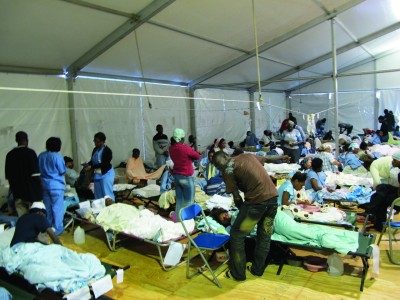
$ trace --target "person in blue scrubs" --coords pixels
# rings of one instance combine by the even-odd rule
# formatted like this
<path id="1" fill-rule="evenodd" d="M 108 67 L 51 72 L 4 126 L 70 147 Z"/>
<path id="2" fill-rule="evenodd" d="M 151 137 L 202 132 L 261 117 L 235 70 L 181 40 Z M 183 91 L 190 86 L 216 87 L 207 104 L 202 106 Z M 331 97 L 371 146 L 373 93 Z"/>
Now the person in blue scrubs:
<path id="1" fill-rule="evenodd" d="M 314 158 L 311 163 L 311 170 L 307 173 L 307 177 L 305 185 L 305 189 L 308 190 L 312 189 L 316 191 L 322 190 L 325 186 L 326 175 L 322 170 L 323 166 L 323 162 L 322 159 L 318 158 Z"/>
<path id="2" fill-rule="evenodd" d="M 46 209 L 48 222 L 55 230 L 55 234 L 58 235 L 62 234 L 64 230 L 63 225 L 64 211 L 64 191 L 65 189 L 64 174 L 66 170 L 65 163 L 63 157 L 59 152 L 61 148 L 62 141 L 57 137 L 50 137 L 46 142 L 46 151 L 42 152 L 38 157 L 39 163 L 40 174 L 42 182 L 43 199 Z"/>
<path id="3" fill-rule="evenodd" d="M 114 177 L 115 177 L 114 170 L 111 163 L 112 157 L 112 151 L 109 147 L 105 145 L 106 137 L 104 133 L 99 132 L 94 135 L 94 140 L 95 148 L 93 149 L 91 159 L 87 168 L 88 171 L 93 170 L 94 174 L 94 193 L 95 199 L 103 198 L 108 195 L 114 202 L 115 200 L 113 191 Z"/>

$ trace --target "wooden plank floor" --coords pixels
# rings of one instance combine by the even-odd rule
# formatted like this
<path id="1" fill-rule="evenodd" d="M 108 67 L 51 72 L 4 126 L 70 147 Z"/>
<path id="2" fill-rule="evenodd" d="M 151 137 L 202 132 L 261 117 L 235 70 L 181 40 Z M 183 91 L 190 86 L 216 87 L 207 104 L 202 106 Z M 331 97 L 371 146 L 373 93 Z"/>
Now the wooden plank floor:
<path id="1" fill-rule="evenodd" d="M 244 282 L 236 282 L 225 277 L 224 272 L 218 277 L 222 285 L 222 289 L 217 287 L 201 275 L 186 280 L 185 273 L 185 264 L 169 272 L 163 271 L 159 263 L 157 250 L 155 246 L 141 241 L 132 239 L 124 243 L 124 248 L 116 252 L 111 252 L 106 245 L 104 232 L 100 229 L 86 233 L 86 243 L 82 245 L 74 245 L 72 232 L 64 233 L 61 238 L 65 246 L 78 252 L 90 252 L 96 255 L 101 260 L 123 266 L 128 264 L 132 267 L 125 272 L 123 284 L 116 284 L 114 279 L 114 289 L 105 295 L 115 299 L 246 299 L 316 299 L 320 300 L 337 299 L 399 299 L 398 286 L 400 266 L 394 265 L 390 263 L 387 256 L 388 242 L 381 242 L 381 260 L 380 273 L 377 278 L 372 279 L 369 271 L 365 283 L 364 292 L 359 291 L 362 261 L 358 258 L 344 257 L 345 267 L 345 274 L 338 277 L 330 276 L 325 270 L 314 274 L 300 267 L 285 265 L 280 275 L 275 275 L 279 266 L 270 264 L 261 278 L 255 277 L 248 273 L 248 279 Z M 302 251 L 297 254 L 304 256 L 316 254 Z M 400 242 L 396 247 L 396 253 L 400 259 Z"/>

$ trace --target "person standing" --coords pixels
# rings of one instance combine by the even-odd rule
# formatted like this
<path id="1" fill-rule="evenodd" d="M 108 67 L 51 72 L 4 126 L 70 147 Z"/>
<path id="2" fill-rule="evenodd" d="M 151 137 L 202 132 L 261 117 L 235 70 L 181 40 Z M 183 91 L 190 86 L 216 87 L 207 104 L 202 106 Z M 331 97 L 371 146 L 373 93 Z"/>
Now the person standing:
<path id="1" fill-rule="evenodd" d="M 169 141 L 167 136 L 163 132 L 163 126 L 159 124 L 156 127 L 157 134 L 153 137 L 153 148 L 155 152 L 156 158 L 156 165 L 157 169 L 164 165 L 165 165 L 167 159 L 169 155 L 168 151 L 169 147 Z"/>
<path id="2" fill-rule="evenodd" d="M 221 151 L 214 154 L 213 161 L 216 167 L 222 171 L 222 175 L 226 186 L 226 193 L 232 193 L 235 204 L 240 210 L 230 232 L 230 269 L 226 273 L 227 277 L 240 281 L 246 280 L 246 267 L 245 238 L 252 230 L 257 225 L 256 247 L 254 249 L 254 262 L 248 269 L 254 276 L 262 276 L 266 266 L 265 262 L 269 252 L 274 220 L 277 210 L 277 200 L 278 192 L 270 177 L 264 168 L 260 160 L 257 156 L 250 154 L 242 154 L 233 158 Z M 239 190 L 244 193 L 244 202 L 240 195 Z"/>
<path id="3" fill-rule="evenodd" d="M 291 157 L 291 163 L 298 163 L 300 158 L 300 150 L 299 146 L 303 141 L 300 132 L 296 129 L 294 128 L 295 124 L 294 122 L 290 121 L 287 124 L 286 130 L 283 131 L 281 138 L 281 143 L 283 146 L 285 155 L 287 155 Z"/>
<path id="4" fill-rule="evenodd" d="M 380 141 L 383 142 L 387 142 L 389 137 L 388 135 L 389 131 L 389 126 L 387 122 L 387 121 L 384 116 L 380 116 L 378 117 L 378 121 L 381 125 L 380 130 Z"/>
<path id="5" fill-rule="evenodd" d="M 176 128 L 171 139 L 171 145 L 169 149 L 170 156 L 174 164 L 172 171 L 172 174 L 174 178 L 176 197 L 176 209 L 175 218 L 179 221 L 179 213 L 181 209 L 190 205 L 193 204 L 195 193 L 193 161 L 201 159 L 200 154 L 195 151 L 188 145 L 184 145 L 185 130 L 178 128 Z"/>
<path id="6" fill-rule="evenodd" d="M 11 191 L 15 201 L 15 207 L 17 214 L 19 217 L 29 212 L 29 208 L 33 202 L 42 200 L 42 194 L 38 159 L 35 151 L 28 147 L 28 134 L 22 131 L 16 133 L 15 138 L 18 146 L 7 153 L 5 164 L 5 177 L 9 182 Z"/>
<path id="7" fill-rule="evenodd" d="M 64 193 L 65 189 L 64 174 L 66 170 L 64 159 L 60 153 L 62 143 L 59 137 L 50 137 L 46 142 L 46 150 L 39 155 L 39 167 L 41 174 L 43 197 L 43 201 L 45 205 L 47 213 L 47 221 L 55 230 L 55 235 L 61 235 L 64 230 L 63 226 L 64 210 Z"/>
<path id="8" fill-rule="evenodd" d="M 99 132 L 94 135 L 94 140 L 95 148 L 93 149 L 91 159 L 88 166 L 86 168 L 87 171 L 93 170 L 94 174 L 94 193 L 95 199 L 103 198 L 108 195 L 115 201 L 113 189 L 114 179 L 115 175 L 114 170 L 111 163 L 112 159 L 112 151 L 109 147 L 105 145 L 106 137 L 103 132 Z"/>

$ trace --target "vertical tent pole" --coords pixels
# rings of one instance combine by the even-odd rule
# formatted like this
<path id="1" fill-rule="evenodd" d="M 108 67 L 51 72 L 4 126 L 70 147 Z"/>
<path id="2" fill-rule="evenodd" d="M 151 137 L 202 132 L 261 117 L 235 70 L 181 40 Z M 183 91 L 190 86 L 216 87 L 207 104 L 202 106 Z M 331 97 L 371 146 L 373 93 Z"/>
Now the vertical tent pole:
<path id="1" fill-rule="evenodd" d="M 334 103 L 335 107 L 334 112 L 334 119 L 335 137 L 335 155 L 337 159 L 339 152 L 339 146 L 338 139 L 339 135 L 338 126 L 338 86 L 337 77 L 338 79 L 337 72 L 337 58 L 336 53 L 335 32 L 335 21 L 333 17 L 331 20 L 331 26 L 332 48 L 332 57 L 333 69 L 332 76 L 333 80 L 334 96 Z"/>
<path id="2" fill-rule="evenodd" d="M 74 164 L 75 168 L 81 164 L 82 162 L 80 159 L 78 149 L 77 142 L 78 144 L 78 135 L 76 127 L 76 118 L 75 103 L 74 94 L 72 93 L 68 93 L 68 100 L 69 116 L 70 130 L 71 138 L 72 156 L 76 163 Z M 67 87 L 68 91 L 73 91 L 74 89 L 73 87 L 75 79 L 72 76 L 67 78 Z M 81 170 L 75 170 L 79 172 Z"/>

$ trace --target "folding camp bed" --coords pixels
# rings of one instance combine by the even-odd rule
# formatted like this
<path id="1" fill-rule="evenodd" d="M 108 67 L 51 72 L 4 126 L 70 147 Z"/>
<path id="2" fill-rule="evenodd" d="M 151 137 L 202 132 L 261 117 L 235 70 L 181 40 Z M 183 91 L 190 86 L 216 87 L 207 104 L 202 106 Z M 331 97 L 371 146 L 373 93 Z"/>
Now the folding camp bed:
<path id="1" fill-rule="evenodd" d="M 136 185 L 130 184 L 114 184 L 113 189 L 114 194 L 116 203 L 117 202 L 121 202 L 124 200 L 128 199 L 132 192 L 136 187 Z"/>
<path id="2" fill-rule="evenodd" d="M 90 231 L 97 229 L 101 229 L 104 231 L 108 247 L 112 251 L 117 251 L 121 248 L 120 244 L 124 241 L 131 238 L 137 240 L 143 241 L 150 244 L 155 245 L 158 251 L 159 259 L 160 264 L 163 270 L 168 272 L 185 263 L 182 259 L 178 264 L 172 266 L 165 264 L 165 257 L 163 253 L 162 248 L 169 247 L 171 243 L 179 241 L 186 238 L 186 236 L 182 236 L 177 238 L 159 242 L 152 240 L 144 238 L 131 234 L 110 229 L 106 231 L 102 226 L 94 222 L 92 222 L 79 216 L 78 214 L 69 214 L 76 220 L 94 226 L 94 227 L 88 230 Z"/>
<path id="3" fill-rule="evenodd" d="M 362 261 L 363 265 L 362 273 L 361 278 L 360 291 L 363 291 L 365 279 L 367 273 L 369 268 L 368 260 L 371 256 L 373 248 L 371 246 L 375 243 L 376 236 L 372 234 L 365 235 L 363 232 L 359 232 L 358 240 L 359 248 L 355 251 L 351 251 L 347 254 L 356 257 L 360 257 Z M 281 272 L 284 264 L 288 257 L 296 255 L 289 249 L 292 248 L 303 249 L 303 250 L 323 252 L 331 252 L 335 250 L 317 246 L 303 245 L 271 240 L 273 243 L 277 243 L 275 244 L 282 249 L 282 259 L 280 263 L 277 273 L 278 276 Z"/>
<path id="4" fill-rule="evenodd" d="M 358 227 L 356 225 L 355 227 L 357 214 L 354 212 L 347 212 L 346 210 L 346 219 L 341 222 L 322 222 L 314 220 L 302 219 L 295 217 L 294 218 L 295 221 L 301 223 L 307 223 L 321 225 L 326 225 L 336 227 L 341 227 L 345 229 L 356 231 L 358 231 Z"/>
<path id="5" fill-rule="evenodd" d="M 13 299 L 43 299 L 47 300 L 58 299 L 65 299 L 69 295 L 61 292 L 56 292 L 48 288 L 41 291 L 38 291 L 35 286 L 27 281 L 22 275 L 18 274 L 8 274 L 4 268 L 0 267 L 0 286 L 6 287 L 9 292 L 13 295 Z M 115 265 L 103 262 L 100 263 L 106 268 L 105 276 L 110 275 L 112 279 L 116 274 L 118 269 L 128 270 L 131 267 L 128 265 L 124 267 L 119 267 Z M 94 298 L 93 291 L 91 287 L 94 282 L 91 282 L 89 285 L 90 293 L 93 300 Z M 101 296 L 95 299 L 110 299 L 105 296 Z"/>
<path id="6" fill-rule="evenodd" d="M 118 232 L 113 230 L 111 232 L 110 230 L 107 232 L 105 231 L 106 238 L 108 246 L 111 251 L 118 251 L 118 244 L 124 240 L 130 238 L 145 242 L 156 246 L 158 253 L 160 261 L 159 262 L 163 270 L 167 272 L 172 270 L 181 265 L 185 263 L 185 260 L 181 260 L 178 264 L 172 266 L 165 264 L 165 257 L 163 253 L 162 248 L 168 248 L 172 242 L 178 242 L 181 240 L 186 238 L 186 235 L 175 239 L 171 239 L 166 241 L 158 242 L 148 239 L 143 238 L 130 234 L 122 232 Z M 124 237 L 120 239 L 118 236 Z"/>
<path id="7" fill-rule="evenodd" d="M 143 202 L 144 206 L 148 207 L 150 203 L 158 207 L 158 202 L 160 195 L 160 186 L 153 184 L 140 188 L 132 190 L 130 194 L 132 196 L 136 199 L 137 199 Z"/>

